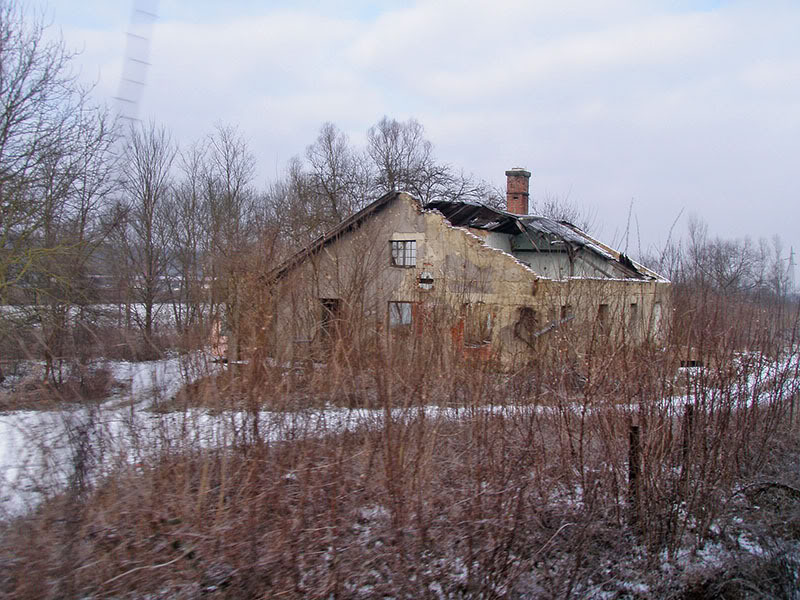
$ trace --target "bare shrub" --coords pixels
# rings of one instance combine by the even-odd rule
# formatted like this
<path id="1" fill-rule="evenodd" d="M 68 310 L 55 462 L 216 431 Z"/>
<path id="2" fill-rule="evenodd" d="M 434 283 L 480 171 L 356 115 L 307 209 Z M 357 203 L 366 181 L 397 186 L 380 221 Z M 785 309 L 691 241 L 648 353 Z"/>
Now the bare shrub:
<path id="1" fill-rule="evenodd" d="M 85 402 L 97 402 L 107 399 L 113 388 L 120 385 L 114 378 L 110 370 L 102 365 L 73 365 L 65 375 L 56 383 L 42 379 L 41 374 L 36 374 L 32 377 L 17 384 L 14 390 L 0 394 L 0 411 L 28 410 L 33 409 L 55 409 L 67 404 L 77 404 Z"/>
<path id="2" fill-rule="evenodd" d="M 677 359 L 650 345 L 612 347 L 613 369 L 603 369 L 597 356 L 580 387 L 574 386 L 572 370 L 547 357 L 510 376 L 469 360 L 442 363 L 434 340 L 411 338 L 375 341 L 380 351 L 362 355 L 334 351 L 326 363 L 309 363 L 299 374 L 260 355 L 194 387 L 220 423 L 221 448 L 200 447 L 189 401 L 173 417 L 185 423 L 166 436 L 162 450 L 122 464 L 80 499 L 57 497 L 36 513 L 4 525 L 2 591 L 19 598 L 56 596 L 67 588 L 77 596 L 206 594 L 218 597 L 268 596 L 313 597 L 598 597 L 611 594 L 647 597 L 747 597 L 757 590 L 791 589 L 793 568 L 788 550 L 796 537 L 790 504 L 755 509 L 739 487 L 753 481 L 784 480 L 798 448 L 790 415 L 797 355 L 740 356 L 732 369 L 723 346 L 705 376 L 691 381 L 684 403 L 671 398 Z M 632 421 L 640 426 L 642 471 L 635 497 L 630 494 L 628 438 Z M 687 552 L 719 548 L 717 567 L 684 561 Z M 319 410 L 351 402 L 374 410 Z M 745 539 L 765 550 L 754 564 Z M 34 579 L 22 576 L 32 568 L 42 575 Z M 668 563 L 672 574 L 653 568 Z"/>

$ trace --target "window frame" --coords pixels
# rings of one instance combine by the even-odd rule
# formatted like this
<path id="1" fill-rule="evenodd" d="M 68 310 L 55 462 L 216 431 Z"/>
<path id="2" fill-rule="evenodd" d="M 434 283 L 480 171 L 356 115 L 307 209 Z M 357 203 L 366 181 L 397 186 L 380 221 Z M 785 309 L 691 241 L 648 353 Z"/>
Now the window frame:
<path id="1" fill-rule="evenodd" d="M 407 301 L 398 301 L 393 300 L 388 301 L 387 312 L 387 326 L 390 331 L 402 331 L 411 330 L 414 324 L 414 303 Z M 400 318 L 397 322 L 393 322 L 394 308 L 398 306 L 396 315 Z"/>
<path id="2" fill-rule="evenodd" d="M 390 248 L 390 266 L 400 268 L 415 268 L 417 265 L 417 241 L 414 239 L 394 239 L 389 240 Z"/>
<path id="3" fill-rule="evenodd" d="M 638 302 L 631 302 L 629 306 L 629 311 L 628 330 L 631 335 L 637 335 L 640 333 L 641 315 L 640 307 Z"/>
<path id="4" fill-rule="evenodd" d="M 341 310 L 342 302 L 340 298 L 320 298 L 321 316 L 320 314 L 319 328 L 324 340 L 330 340 L 339 335 L 339 326 L 341 318 Z"/>
<path id="5" fill-rule="evenodd" d="M 600 333 L 610 333 L 610 326 L 611 322 L 610 315 L 610 305 L 607 303 L 599 303 L 597 313 L 597 322 Z"/>

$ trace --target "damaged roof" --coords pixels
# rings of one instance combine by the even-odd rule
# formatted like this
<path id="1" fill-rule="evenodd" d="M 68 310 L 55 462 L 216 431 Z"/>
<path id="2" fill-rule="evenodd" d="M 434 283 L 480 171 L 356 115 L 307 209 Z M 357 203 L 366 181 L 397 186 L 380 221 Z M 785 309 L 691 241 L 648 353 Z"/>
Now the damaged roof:
<path id="1" fill-rule="evenodd" d="M 471 228 L 507 234 L 513 236 L 521 236 L 529 241 L 531 249 L 543 252 L 562 251 L 572 253 L 587 251 L 601 258 L 609 267 L 606 277 L 615 278 L 666 281 L 663 277 L 630 259 L 625 255 L 592 238 L 571 223 L 534 215 L 521 215 L 494 208 L 477 202 L 435 200 L 424 205 L 423 209 L 439 211 L 454 227 Z M 402 192 L 393 191 L 385 194 L 360 211 L 352 215 L 296 253 L 265 276 L 268 281 L 280 279 L 295 267 L 347 232 L 359 227 L 364 220 L 381 211 L 393 202 Z"/>
<path id="2" fill-rule="evenodd" d="M 613 249 L 592 238 L 580 229 L 568 222 L 535 215 L 521 215 L 494 208 L 477 202 L 436 200 L 425 205 L 425 209 L 439 211 L 453 226 L 477 229 L 522 237 L 529 241 L 531 250 L 542 252 L 566 252 L 571 254 L 583 251 L 588 252 L 602 259 L 614 272 L 605 274 L 609 277 L 663 280 L 658 274 L 634 262 L 624 254 Z"/>

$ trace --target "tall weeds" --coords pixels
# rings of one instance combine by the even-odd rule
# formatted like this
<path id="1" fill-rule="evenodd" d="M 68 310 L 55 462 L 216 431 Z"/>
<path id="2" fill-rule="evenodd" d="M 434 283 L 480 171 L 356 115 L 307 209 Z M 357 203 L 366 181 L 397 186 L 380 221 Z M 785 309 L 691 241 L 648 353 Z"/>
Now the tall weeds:
<path id="1" fill-rule="evenodd" d="M 781 325 L 753 329 L 750 338 L 725 334 L 731 323 L 699 333 L 705 367 L 682 369 L 687 324 L 677 321 L 668 347 L 578 341 L 578 329 L 558 331 L 533 362 L 513 372 L 497 372 L 492 361 L 475 361 L 458 349 L 443 350 L 447 329 L 392 340 L 383 334 L 360 347 L 341 338 L 326 361 L 282 365 L 257 352 L 247 364 L 203 380 L 174 400 L 169 413 L 146 416 L 156 427 L 132 417 L 127 445 L 115 445 L 114 460 L 88 460 L 109 429 L 74 427 L 71 484 L 27 515 L 3 523 L 0 590 L 14 598 L 99 597 L 324 597 L 489 598 L 626 596 L 635 582 L 640 597 L 703 597 L 742 584 L 791 586 L 797 569 L 786 549 L 800 531 L 792 498 L 752 501 L 741 490 L 751 483 L 775 482 L 796 489 L 799 477 L 786 467 L 796 458 L 797 347 L 794 322 L 781 312 Z M 687 554 L 712 547 L 741 549 L 744 538 L 757 544 L 770 584 L 740 560 L 699 577 L 679 570 L 677 585 L 663 565 L 686 565 Z M 630 426 L 639 427 L 641 474 L 630 489 Z M 571 367 L 559 359 L 565 344 L 590 349 Z M 782 512 L 785 523 L 779 534 L 768 534 L 777 517 Z"/>

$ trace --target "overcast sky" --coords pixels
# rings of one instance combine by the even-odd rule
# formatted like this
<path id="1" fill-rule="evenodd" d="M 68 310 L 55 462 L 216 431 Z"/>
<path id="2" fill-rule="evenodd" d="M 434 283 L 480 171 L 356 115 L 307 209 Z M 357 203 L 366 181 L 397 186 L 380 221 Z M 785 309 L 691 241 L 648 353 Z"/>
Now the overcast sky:
<path id="1" fill-rule="evenodd" d="M 304 152 L 324 121 L 332 121 L 361 144 L 367 128 L 384 116 L 421 121 L 441 160 L 502 186 L 506 168 L 522 165 L 532 171 L 531 197 L 559 195 L 597 212 L 602 239 L 620 244 L 632 202 L 631 252 L 663 244 L 673 221 L 683 211 L 677 230 L 683 234 L 689 213 L 706 220 L 713 235 L 757 238 L 778 235 L 799 250 L 800 102 L 800 2 L 583 1 L 573 2 L 516 0 L 384 2 L 352 1 L 136 0 L 136 5 L 159 15 L 152 29 L 130 22 L 134 1 L 130 0 L 52 0 L 48 12 L 70 47 L 83 49 L 79 62 L 83 77 L 97 82 L 97 95 L 110 101 L 119 93 L 128 30 L 150 37 L 149 66 L 138 115 L 167 125 L 180 142 L 199 138 L 218 122 L 240 126 L 258 159 L 259 185 L 281 173 L 290 157 Z"/>

